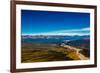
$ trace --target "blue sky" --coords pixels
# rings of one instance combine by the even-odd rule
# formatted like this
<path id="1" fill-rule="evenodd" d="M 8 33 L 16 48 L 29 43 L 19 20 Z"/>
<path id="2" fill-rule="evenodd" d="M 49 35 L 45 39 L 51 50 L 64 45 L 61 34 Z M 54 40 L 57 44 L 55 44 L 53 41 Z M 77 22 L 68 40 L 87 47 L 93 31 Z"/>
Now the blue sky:
<path id="1" fill-rule="evenodd" d="M 84 13 L 68 12 L 59 12 L 47 11 L 43 11 L 27 10 L 21 10 L 21 31 L 22 35 L 56 35 L 54 34 L 58 35 L 56 34 L 61 35 L 89 35 L 90 31 L 90 14 L 88 13 Z"/>

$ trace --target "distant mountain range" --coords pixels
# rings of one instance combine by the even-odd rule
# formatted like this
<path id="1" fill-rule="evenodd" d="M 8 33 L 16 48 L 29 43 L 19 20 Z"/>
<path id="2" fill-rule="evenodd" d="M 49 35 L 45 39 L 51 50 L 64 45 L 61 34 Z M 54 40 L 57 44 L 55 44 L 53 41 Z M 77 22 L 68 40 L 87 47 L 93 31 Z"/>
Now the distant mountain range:
<path id="1" fill-rule="evenodd" d="M 87 39 L 91 37 L 89 35 L 81 36 L 76 36 L 78 35 L 74 36 L 69 36 L 65 35 L 67 36 L 63 35 L 22 35 L 21 38 L 22 38 L 22 42 L 25 43 L 57 43 L 55 44 L 60 43 L 65 43 L 69 41 L 72 41 L 82 39 Z"/>
<path id="2" fill-rule="evenodd" d="M 73 40 L 85 38 L 90 38 L 90 36 L 89 35 L 79 36 L 76 35 L 74 36 L 60 35 L 22 35 L 22 37 L 21 35 L 22 39 L 28 39 L 26 38 L 30 39 L 28 38 L 33 39 L 62 39 Z"/>

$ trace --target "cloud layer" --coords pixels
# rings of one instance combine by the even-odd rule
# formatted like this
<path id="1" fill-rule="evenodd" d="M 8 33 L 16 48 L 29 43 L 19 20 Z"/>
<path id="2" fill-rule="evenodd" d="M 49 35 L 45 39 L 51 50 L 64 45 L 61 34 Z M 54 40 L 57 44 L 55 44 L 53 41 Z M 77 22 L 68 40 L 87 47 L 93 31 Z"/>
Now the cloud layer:
<path id="1" fill-rule="evenodd" d="M 77 35 L 81 36 L 86 35 L 90 35 L 90 28 L 88 27 L 86 28 L 77 29 L 73 29 L 67 30 L 68 29 L 64 30 L 61 30 L 49 32 L 37 33 L 24 34 L 21 35 L 67 35 L 72 36 Z"/>

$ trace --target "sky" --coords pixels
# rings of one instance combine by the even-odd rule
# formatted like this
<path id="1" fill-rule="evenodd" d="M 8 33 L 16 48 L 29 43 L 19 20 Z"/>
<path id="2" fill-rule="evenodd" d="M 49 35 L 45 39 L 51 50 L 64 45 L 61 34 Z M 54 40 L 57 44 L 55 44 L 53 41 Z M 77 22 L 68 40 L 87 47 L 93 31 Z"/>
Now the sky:
<path id="1" fill-rule="evenodd" d="M 48 11 L 44 11 L 28 10 L 21 10 L 21 31 L 22 35 L 89 35 L 90 33 L 90 14 L 88 13 L 71 12 L 64 12 Z"/>

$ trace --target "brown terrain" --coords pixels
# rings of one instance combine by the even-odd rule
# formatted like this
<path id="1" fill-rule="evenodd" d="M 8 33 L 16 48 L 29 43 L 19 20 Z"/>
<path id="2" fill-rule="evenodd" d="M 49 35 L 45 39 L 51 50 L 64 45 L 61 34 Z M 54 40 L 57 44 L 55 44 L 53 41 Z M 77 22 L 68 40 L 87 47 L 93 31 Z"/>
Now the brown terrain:
<path id="1" fill-rule="evenodd" d="M 24 63 L 37 62 L 41 62 L 56 61 L 61 61 L 76 60 L 86 60 L 90 58 L 86 56 L 79 51 L 82 51 L 82 49 L 77 48 L 67 45 L 63 44 L 59 45 L 53 44 L 22 44 L 21 58 L 21 62 Z"/>

